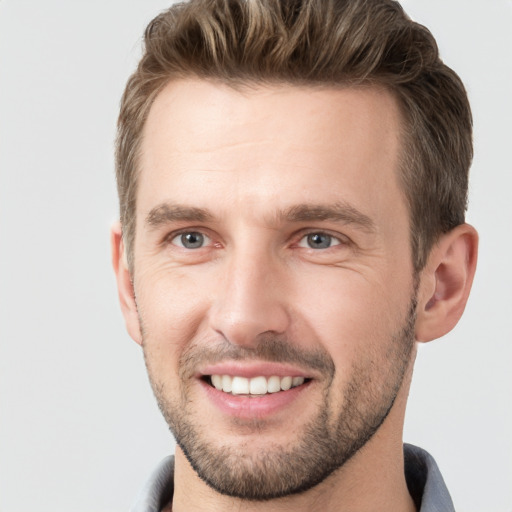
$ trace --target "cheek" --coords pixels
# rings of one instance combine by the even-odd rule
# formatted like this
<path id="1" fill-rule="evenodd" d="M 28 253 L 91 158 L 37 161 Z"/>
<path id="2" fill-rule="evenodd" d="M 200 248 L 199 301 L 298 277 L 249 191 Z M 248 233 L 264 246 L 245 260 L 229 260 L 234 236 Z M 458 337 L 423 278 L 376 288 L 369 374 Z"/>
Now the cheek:
<path id="1" fill-rule="evenodd" d="M 297 309 L 296 313 L 304 325 L 333 358 L 338 372 L 343 376 L 349 374 L 357 358 L 365 357 L 371 360 L 384 357 L 388 348 L 389 341 L 401 326 L 407 313 L 410 297 L 407 285 L 391 287 L 391 284 L 381 280 L 370 280 L 355 272 L 344 269 L 337 269 L 322 279 L 308 279 L 304 275 L 301 283 L 295 290 Z M 305 338 L 298 332 L 298 340 Z M 315 282 L 315 286 L 311 286 L 311 282 Z"/>
<path id="2" fill-rule="evenodd" d="M 202 331 L 207 315 L 214 285 L 203 271 L 187 272 L 182 269 L 160 267 L 156 269 L 147 268 L 143 273 L 135 276 L 135 288 L 138 308 L 143 330 L 143 338 L 146 357 L 150 357 L 155 368 L 162 367 L 166 373 L 177 375 L 179 359 L 185 347 Z M 171 367 L 174 372 L 168 372 Z"/>

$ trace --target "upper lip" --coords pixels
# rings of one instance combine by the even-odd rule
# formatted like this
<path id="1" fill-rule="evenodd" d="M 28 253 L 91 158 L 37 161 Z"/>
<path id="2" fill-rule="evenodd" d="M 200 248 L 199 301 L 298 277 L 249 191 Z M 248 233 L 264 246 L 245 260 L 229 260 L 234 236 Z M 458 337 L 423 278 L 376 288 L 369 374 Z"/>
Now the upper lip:
<path id="1" fill-rule="evenodd" d="M 283 377 L 290 376 L 295 377 L 314 378 L 310 371 L 306 371 L 297 366 L 284 363 L 268 362 L 227 361 L 201 367 L 196 377 L 202 377 L 208 375 L 222 375 L 239 376 L 247 378 L 251 378 L 261 376 L 269 377 L 274 376 Z"/>

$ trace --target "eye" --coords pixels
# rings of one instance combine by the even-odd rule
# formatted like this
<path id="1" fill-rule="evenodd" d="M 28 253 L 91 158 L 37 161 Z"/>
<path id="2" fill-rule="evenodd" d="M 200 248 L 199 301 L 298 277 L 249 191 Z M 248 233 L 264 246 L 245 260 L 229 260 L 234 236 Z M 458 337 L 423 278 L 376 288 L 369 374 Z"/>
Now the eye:
<path id="1" fill-rule="evenodd" d="M 340 245 L 341 241 L 337 238 L 333 236 L 326 233 L 320 232 L 314 232 L 306 235 L 299 241 L 298 245 L 302 247 L 314 249 L 327 249 L 333 246 Z"/>
<path id="2" fill-rule="evenodd" d="M 195 232 L 184 232 L 173 237 L 171 241 L 172 244 L 188 249 L 198 249 L 203 247 L 211 242 L 210 238 L 202 233 L 193 231 Z"/>

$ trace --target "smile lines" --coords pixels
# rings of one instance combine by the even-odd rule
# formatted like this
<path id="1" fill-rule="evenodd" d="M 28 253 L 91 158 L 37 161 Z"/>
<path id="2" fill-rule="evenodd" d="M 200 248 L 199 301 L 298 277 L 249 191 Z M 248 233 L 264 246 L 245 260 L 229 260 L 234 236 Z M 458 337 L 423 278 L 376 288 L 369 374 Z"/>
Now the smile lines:
<path id="1" fill-rule="evenodd" d="M 259 376 L 251 378 L 247 378 L 239 376 L 221 375 L 210 375 L 210 384 L 218 390 L 235 395 L 264 395 L 268 393 L 276 393 L 282 391 L 286 391 L 294 387 L 302 385 L 305 381 L 305 377 L 297 377 L 287 376 L 283 377 L 273 376 L 269 377 Z"/>

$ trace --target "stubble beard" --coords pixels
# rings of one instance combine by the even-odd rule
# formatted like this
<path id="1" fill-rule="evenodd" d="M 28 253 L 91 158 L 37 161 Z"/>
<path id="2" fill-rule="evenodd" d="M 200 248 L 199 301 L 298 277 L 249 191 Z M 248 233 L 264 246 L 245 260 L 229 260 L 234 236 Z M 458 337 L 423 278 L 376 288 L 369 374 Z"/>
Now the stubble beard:
<path id="1" fill-rule="evenodd" d="M 399 392 L 411 361 L 414 344 L 414 327 L 416 315 L 416 294 L 414 294 L 405 322 L 388 343 L 388 350 L 384 357 L 393 363 L 386 370 L 379 367 L 379 362 L 363 354 L 352 367 L 352 377 L 343 393 L 343 406 L 337 415 L 330 410 L 332 383 L 335 372 L 334 362 L 326 352 L 305 352 L 296 348 L 289 342 L 278 337 L 264 337 L 254 350 L 232 345 L 214 350 L 197 348 L 180 359 L 180 380 L 182 387 L 179 395 L 168 393 L 152 371 L 151 352 L 147 343 L 143 343 L 146 366 L 159 407 L 183 453 L 199 477 L 214 490 L 224 495 L 251 501 L 265 501 L 303 492 L 319 484 L 353 457 L 372 437 L 387 417 Z M 210 441 L 203 425 L 198 424 L 189 386 L 191 370 L 198 361 L 220 360 L 224 357 L 243 360 L 252 359 L 285 362 L 296 362 L 321 370 L 325 376 L 322 405 L 318 407 L 318 413 L 303 427 L 303 431 L 290 448 L 275 443 L 255 452 L 240 444 L 236 447 L 229 443 L 219 445 Z M 257 433 L 260 426 L 257 420 L 251 425 L 244 425 Z"/>

